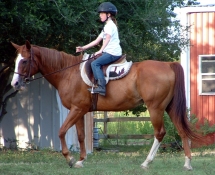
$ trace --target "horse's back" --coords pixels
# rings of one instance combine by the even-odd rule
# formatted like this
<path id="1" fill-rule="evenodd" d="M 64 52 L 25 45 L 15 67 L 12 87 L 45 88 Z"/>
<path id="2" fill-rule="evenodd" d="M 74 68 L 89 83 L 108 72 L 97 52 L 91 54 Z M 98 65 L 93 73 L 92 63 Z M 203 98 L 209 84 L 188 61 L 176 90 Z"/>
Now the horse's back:
<path id="1" fill-rule="evenodd" d="M 150 60 L 146 60 L 139 62 L 135 62 L 134 65 L 137 65 L 139 69 L 144 70 L 146 70 L 153 73 L 154 72 L 158 73 L 159 71 L 164 72 L 173 70 L 171 68 L 171 64 L 175 63 L 173 62 L 166 62 L 162 61 Z"/>
<path id="2" fill-rule="evenodd" d="M 147 60 L 145 61 L 134 63 L 134 65 L 138 75 L 141 76 L 138 78 L 143 78 L 144 80 L 148 79 L 152 81 L 161 82 L 170 81 L 174 81 L 175 77 L 175 74 L 172 68 L 171 69 L 171 64 L 173 64 L 173 62 L 166 62 L 150 60 Z"/>

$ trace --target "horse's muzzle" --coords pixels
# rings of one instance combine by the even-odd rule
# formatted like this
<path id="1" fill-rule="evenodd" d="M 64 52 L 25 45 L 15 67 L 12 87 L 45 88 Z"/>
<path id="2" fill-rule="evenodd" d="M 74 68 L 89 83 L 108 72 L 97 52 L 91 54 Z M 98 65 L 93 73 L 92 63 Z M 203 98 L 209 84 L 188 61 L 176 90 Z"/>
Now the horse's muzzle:
<path id="1" fill-rule="evenodd" d="M 26 83 L 20 79 L 13 84 L 11 85 L 13 86 L 15 90 L 21 90 L 19 91 L 25 90 L 25 85 L 28 83 Z"/>

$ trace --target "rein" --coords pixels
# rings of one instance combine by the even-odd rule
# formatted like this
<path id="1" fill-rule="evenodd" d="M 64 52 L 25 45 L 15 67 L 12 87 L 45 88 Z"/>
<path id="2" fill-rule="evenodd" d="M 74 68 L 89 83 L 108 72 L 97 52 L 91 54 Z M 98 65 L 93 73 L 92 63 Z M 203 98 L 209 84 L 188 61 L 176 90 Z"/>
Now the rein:
<path id="1" fill-rule="evenodd" d="M 31 79 L 30 79 L 31 77 L 30 76 L 32 64 L 33 58 L 34 60 L 33 50 L 31 47 L 31 54 L 29 66 L 30 66 L 29 69 L 27 78 L 24 79 L 24 81 L 26 84 L 30 84 L 30 82 L 46 77 L 59 72 L 63 71 L 67 69 L 78 65 L 82 63 L 91 59 L 96 59 L 94 58 L 98 57 L 93 54 L 89 54 L 88 59 L 82 61 L 78 63 L 64 68 L 50 73 L 44 75 L 37 78 Z M 17 72 L 13 72 L 22 76 L 27 76 L 22 74 L 21 74 Z"/>
<path id="2" fill-rule="evenodd" d="M 27 78 L 24 79 L 26 84 L 29 84 L 30 82 L 30 76 L 32 64 L 33 59 L 34 61 L 33 49 L 31 48 L 30 52 L 31 50 L 30 54 L 31 52 L 30 56 L 31 54 L 30 61 L 29 65 L 30 65 Z"/>

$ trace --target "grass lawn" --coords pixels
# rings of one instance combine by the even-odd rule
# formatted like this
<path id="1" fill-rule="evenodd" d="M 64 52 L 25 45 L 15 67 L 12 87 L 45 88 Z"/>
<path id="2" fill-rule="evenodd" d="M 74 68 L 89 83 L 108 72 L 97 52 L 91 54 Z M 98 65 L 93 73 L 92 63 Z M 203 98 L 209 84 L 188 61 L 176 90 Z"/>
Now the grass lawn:
<path id="1" fill-rule="evenodd" d="M 73 168 L 69 168 L 64 158 L 60 152 L 56 152 L 48 150 L 32 151 L 13 151 L 9 150 L 5 151 L 4 150 L 0 151 L 0 174 L 7 175 L 76 175 L 142 175 L 140 174 L 149 175 L 215 175 L 215 167 L 214 163 L 215 159 L 214 152 L 215 149 L 210 148 L 198 149 L 193 150 L 193 156 L 192 163 L 193 171 L 183 171 L 184 159 L 183 152 L 171 153 L 173 152 L 167 152 L 163 153 L 159 152 L 148 170 L 146 171 L 140 168 L 140 164 L 144 161 L 148 153 L 148 149 L 145 149 L 139 146 L 133 146 L 128 149 L 122 148 L 124 149 L 119 148 L 117 152 L 109 151 L 94 151 L 94 153 L 88 155 L 87 159 L 84 163 L 84 168 L 79 169 Z M 77 161 L 79 154 L 75 153 L 74 155 Z"/>

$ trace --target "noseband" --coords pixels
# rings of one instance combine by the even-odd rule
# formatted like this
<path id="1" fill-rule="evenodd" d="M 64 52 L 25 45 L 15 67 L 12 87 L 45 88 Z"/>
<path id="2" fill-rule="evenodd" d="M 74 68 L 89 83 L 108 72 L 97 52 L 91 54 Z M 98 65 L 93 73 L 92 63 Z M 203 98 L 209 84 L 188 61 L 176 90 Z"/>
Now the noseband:
<path id="1" fill-rule="evenodd" d="M 13 73 L 17 74 L 26 78 L 24 78 L 24 83 L 29 84 L 30 82 L 30 78 L 32 63 L 34 58 L 33 54 L 33 50 L 31 47 L 30 52 L 30 58 L 29 67 L 28 71 L 29 69 L 28 74 L 22 74 L 18 72 L 13 71 Z"/>

